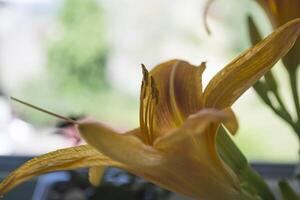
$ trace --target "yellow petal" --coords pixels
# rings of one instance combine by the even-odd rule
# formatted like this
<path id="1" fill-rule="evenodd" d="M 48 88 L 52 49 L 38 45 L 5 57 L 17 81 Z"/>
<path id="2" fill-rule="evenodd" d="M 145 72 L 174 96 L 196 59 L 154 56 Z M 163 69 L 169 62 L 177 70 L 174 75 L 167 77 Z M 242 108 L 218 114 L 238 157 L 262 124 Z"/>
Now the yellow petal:
<path id="1" fill-rule="evenodd" d="M 117 162 L 113 161 L 107 157 L 101 154 L 96 150 L 93 147 L 86 145 L 76 147 L 68 148 L 59 150 L 42 155 L 32 159 L 27 162 L 14 171 L 0 183 L 0 196 L 2 195 L 21 183 L 32 178 L 40 175 L 46 173 L 61 170 L 67 170 L 87 167 L 100 166 L 110 166 L 123 167 L 123 165 Z"/>
<path id="2" fill-rule="evenodd" d="M 200 67 L 194 66 L 184 61 L 180 60 L 172 60 L 161 64 L 157 66 L 150 72 L 150 76 L 153 76 L 159 93 L 159 99 L 158 104 L 154 118 L 154 129 L 157 135 L 158 133 L 162 134 L 168 131 L 173 128 L 180 126 L 187 117 L 191 114 L 196 112 L 202 108 L 202 91 L 201 76 L 203 71 L 205 67 L 205 63 L 202 63 Z"/>
<path id="3" fill-rule="evenodd" d="M 171 191 L 179 193 L 196 199 L 215 200 L 236 200 L 240 190 L 237 177 L 231 176 L 229 167 L 226 172 L 213 162 L 208 160 L 203 162 L 202 157 L 195 154 L 184 154 L 179 151 L 177 152 L 169 152 L 164 155 L 163 161 L 160 166 L 146 167 L 143 170 L 139 169 L 132 169 L 131 172 L 148 180 L 151 182 Z M 181 149 L 190 148 L 187 146 L 181 146 Z M 204 150 L 207 152 L 207 148 L 201 148 Z"/>
<path id="4" fill-rule="evenodd" d="M 91 167 L 89 170 L 89 182 L 94 186 L 99 186 L 101 182 L 105 169 L 106 168 L 102 166 L 99 166 L 95 167 Z"/>
<path id="5" fill-rule="evenodd" d="M 299 54 L 300 50 L 300 38 L 298 38 L 295 43 L 293 47 L 291 49 L 282 59 L 283 62 L 285 66 L 288 70 L 294 70 L 298 68 L 300 63 L 300 58 Z M 300 18 L 300 14 L 299 12 L 299 16 Z M 300 1 L 299 2 L 300 4 Z M 299 8 L 300 10 L 300 7 Z"/>
<path id="6" fill-rule="evenodd" d="M 214 109 L 204 109 L 193 115 L 178 129 L 160 138 L 154 143 L 154 147 L 161 151 L 163 156 L 163 163 L 161 167 L 155 171 L 146 171 L 144 177 L 170 190 L 182 193 L 197 199 L 221 199 L 228 200 L 235 199 L 240 190 L 238 179 L 231 170 L 220 158 L 217 152 L 215 139 L 216 131 L 216 124 L 228 120 L 232 119 L 230 112 L 218 111 Z"/>
<path id="7" fill-rule="evenodd" d="M 277 12 L 275 16 L 277 18 L 278 24 L 277 22 L 277 27 L 289 21 L 297 18 L 300 17 L 299 8 L 300 8 L 300 4 L 299 0 L 287 0 L 283 1 L 279 0 L 273 0 L 277 6 Z"/>
<path id="8" fill-rule="evenodd" d="M 235 135 L 237 131 L 239 126 L 238 127 L 238 122 L 236 117 L 232 109 L 228 107 L 223 110 L 223 112 L 227 113 L 228 116 L 230 116 L 230 120 L 227 120 L 223 122 L 224 126 L 226 127 L 230 134 Z"/>
<path id="9" fill-rule="evenodd" d="M 272 66 L 290 50 L 299 35 L 300 27 L 300 19 L 296 19 L 286 24 L 278 29 L 258 44 L 247 50 L 220 71 L 209 83 L 204 93 L 204 99 L 206 107 L 213 107 L 221 109 L 229 106 L 233 104 L 237 98 L 241 95 L 267 72 L 271 69 Z"/>
<path id="10" fill-rule="evenodd" d="M 297 18 L 300 17 L 299 9 L 300 7 L 300 2 L 297 0 L 284 0 L 286 1 L 278 0 L 256 0 L 266 12 L 274 28 L 275 28 L 289 21 Z"/>
<path id="11" fill-rule="evenodd" d="M 207 134 L 207 129 L 213 125 L 215 126 L 220 123 L 224 122 L 230 123 L 230 121 L 235 121 L 236 119 L 233 113 L 229 108 L 223 111 L 219 111 L 215 109 L 203 109 L 193 115 L 192 114 L 181 127 L 157 139 L 154 144 L 154 147 L 161 150 L 170 149 L 177 149 L 178 144 L 184 142 L 190 142 L 197 147 L 202 145 L 197 143 L 199 143 L 201 139 L 198 139 L 204 137 L 209 138 L 213 142 L 212 146 L 214 146 L 215 141 L 215 136 L 216 132 Z M 190 150 L 193 148 L 186 148 Z M 216 151 L 212 152 L 216 154 Z M 206 145 L 208 144 L 203 144 Z"/>
<path id="12" fill-rule="evenodd" d="M 276 28 L 279 26 L 284 24 L 289 21 L 300 17 L 300 11 L 299 13 L 300 5 L 300 1 L 298 0 L 287 0 L 283 1 L 279 0 L 269 0 L 268 2 L 264 0 L 257 0 L 257 1 L 263 8 L 268 15 L 269 18 L 272 23 L 273 27 Z M 289 69 L 295 69 L 299 66 L 300 62 L 299 52 L 300 48 L 300 39 L 297 39 L 296 43 L 283 59 L 283 62 L 285 66 Z"/>
<path id="13" fill-rule="evenodd" d="M 216 155 L 212 159 L 211 154 L 211 148 L 215 149 L 215 147 L 211 147 L 211 141 L 210 137 L 202 137 L 201 139 L 199 148 L 194 148 L 189 145 L 185 146 L 184 143 L 179 143 L 176 148 L 179 151 L 163 151 L 160 149 L 157 150 L 150 146 L 144 145 L 141 140 L 132 134 L 119 134 L 104 126 L 98 122 L 89 121 L 79 122 L 78 128 L 81 134 L 88 143 L 97 148 L 100 152 L 125 165 L 127 170 L 152 182 L 172 191 L 176 192 L 199 199 L 219 199 L 230 200 L 235 199 L 239 192 L 239 188 L 235 181 L 237 181 L 235 176 L 228 171 L 221 161 L 215 161 Z M 226 116 L 222 113 L 221 118 Z M 190 130 L 195 130 L 193 126 Z M 189 151 L 190 148 L 194 150 Z M 185 133 L 181 132 L 181 135 Z"/>
<path id="14" fill-rule="evenodd" d="M 90 120 L 85 120 L 78 123 L 78 129 L 81 135 L 85 140 L 89 144 L 105 155 L 112 159 L 131 167 L 135 166 L 154 165 L 160 162 L 160 157 L 154 149 L 150 146 L 146 145 L 138 138 L 132 134 L 120 134 L 98 122 Z"/>
<path id="15" fill-rule="evenodd" d="M 127 135 L 131 135 L 138 138 L 139 139 L 144 143 L 146 142 L 146 140 L 140 129 L 141 128 L 137 128 L 135 129 L 134 129 L 128 132 L 126 132 Z"/>

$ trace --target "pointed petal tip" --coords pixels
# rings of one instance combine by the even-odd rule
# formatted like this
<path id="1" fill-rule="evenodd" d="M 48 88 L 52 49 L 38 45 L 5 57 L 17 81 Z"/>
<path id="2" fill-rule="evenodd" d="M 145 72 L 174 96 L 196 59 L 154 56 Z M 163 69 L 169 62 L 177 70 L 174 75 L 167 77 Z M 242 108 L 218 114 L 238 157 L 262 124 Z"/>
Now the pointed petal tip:
<path id="1" fill-rule="evenodd" d="M 300 18 L 295 18 L 297 19 L 294 19 L 288 22 L 284 25 L 281 27 L 290 26 L 295 26 L 299 31 L 300 27 Z"/>
<path id="2" fill-rule="evenodd" d="M 81 135 L 85 140 L 88 144 L 92 146 L 100 152 L 114 160 L 128 166 L 138 166 L 155 165 L 161 161 L 161 155 L 153 148 L 145 144 L 137 137 L 130 132 L 121 134 L 109 128 L 98 122 L 94 122 L 90 123 L 85 123 L 79 124 L 78 129 Z"/>
<path id="3" fill-rule="evenodd" d="M 115 161 L 114 161 L 95 150 L 94 148 L 88 145 L 82 145 L 80 146 L 67 148 L 54 151 L 34 158 L 28 161 L 15 170 L 6 177 L 0 184 L 0 197 L 11 190 L 18 185 L 32 178 L 49 172 L 67 170 L 89 167 L 102 166 L 106 166 L 123 167 L 123 165 Z"/>
<path id="4" fill-rule="evenodd" d="M 89 168 L 89 181 L 91 184 L 92 185 L 96 187 L 100 185 L 101 183 L 101 181 L 105 171 L 105 167 L 101 166 L 95 166 L 97 167 L 93 167 Z"/>
<path id="5" fill-rule="evenodd" d="M 232 135 L 236 135 L 238 128 L 239 128 L 238 121 L 232 109 L 231 108 L 227 108 L 223 110 L 225 116 L 226 116 L 224 121 L 223 122 L 224 125 L 231 134 Z"/>
<path id="6" fill-rule="evenodd" d="M 204 102 L 207 107 L 213 107 L 222 109 L 232 105 L 242 94 L 265 74 L 277 63 L 279 59 L 283 58 L 294 45 L 300 33 L 300 17 L 287 23 L 280 27 L 263 40 L 245 51 L 239 56 L 221 70 L 209 83 L 205 89 L 204 94 Z"/>
<path id="7" fill-rule="evenodd" d="M 205 108 L 194 114 L 190 115 L 183 125 L 180 128 L 173 130 L 164 136 L 158 138 L 154 143 L 154 147 L 160 150 L 167 149 L 171 149 L 175 147 L 181 146 L 177 144 L 184 142 L 188 139 L 194 139 L 198 137 L 203 134 L 207 133 L 206 131 L 209 126 L 213 125 L 217 125 L 220 123 L 226 123 L 231 124 L 234 116 L 233 112 L 230 110 L 222 110 L 222 111 L 212 108 Z M 209 137 L 214 138 L 216 133 L 211 133 L 213 134 L 209 134 Z M 198 145 L 198 143 L 193 143 L 190 145 Z M 233 130 L 236 126 L 231 125 Z M 194 140 L 195 141 L 198 139 Z"/>

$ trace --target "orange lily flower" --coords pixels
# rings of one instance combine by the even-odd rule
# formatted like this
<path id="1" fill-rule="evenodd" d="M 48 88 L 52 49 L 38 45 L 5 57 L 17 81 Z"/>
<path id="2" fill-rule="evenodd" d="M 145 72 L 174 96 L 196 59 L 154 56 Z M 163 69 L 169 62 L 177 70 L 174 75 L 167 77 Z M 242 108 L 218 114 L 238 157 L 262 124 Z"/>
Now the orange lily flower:
<path id="1" fill-rule="evenodd" d="M 209 83 L 203 93 L 202 91 L 201 76 L 205 66 L 204 62 L 198 67 L 181 60 L 172 60 L 159 65 L 149 72 L 143 67 L 144 76 L 141 89 L 140 118 L 140 127 L 123 134 L 119 133 L 97 121 L 85 120 L 75 122 L 80 133 L 89 145 L 64 149 L 40 156 L 29 161 L 13 172 L 0 184 L 0 194 L 6 193 L 18 184 L 38 175 L 52 171 L 89 167 L 92 180 L 96 180 L 101 174 L 103 166 L 112 166 L 122 168 L 131 172 L 167 189 L 198 199 L 214 200 L 221 199 L 228 200 L 245 199 L 238 177 L 224 162 L 219 155 L 216 148 L 216 134 L 220 123 L 224 123 L 230 130 L 235 131 L 237 126 L 233 113 L 228 109 L 237 99 L 275 64 L 293 45 L 300 32 L 300 19 L 288 23 L 277 30 L 265 39 L 253 47 L 247 50 L 220 71 Z"/>
<path id="2" fill-rule="evenodd" d="M 265 11 L 270 19 L 274 28 L 276 28 L 284 24 L 289 21 L 294 19 L 300 17 L 299 8 L 300 10 L 300 2 L 297 0 L 284 0 L 286 1 L 278 0 L 256 0 L 262 7 Z"/>
<path id="3" fill-rule="evenodd" d="M 261 6 L 264 9 L 268 16 L 271 22 L 274 29 L 275 29 L 291 20 L 295 19 L 300 17 L 300 1 L 298 0 L 256 0 Z M 300 40 L 298 39 L 293 48 L 289 52 L 283 59 L 284 64 L 289 68 L 295 68 L 299 66 L 300 62 Z"/>

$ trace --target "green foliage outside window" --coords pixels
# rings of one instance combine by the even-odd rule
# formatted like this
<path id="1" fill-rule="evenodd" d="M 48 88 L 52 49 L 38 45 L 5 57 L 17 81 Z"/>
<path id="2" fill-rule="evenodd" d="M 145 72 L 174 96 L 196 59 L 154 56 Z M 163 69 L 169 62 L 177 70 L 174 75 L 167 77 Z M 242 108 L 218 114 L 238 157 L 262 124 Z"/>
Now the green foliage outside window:
<path id="1" fill-rule="evenodd" d="M 60 86 L 76 88 L 79 86 L 97 87 L 108 85 L 105 79 L 105 60 L 107 53 L 107 47 L 105 43 L 105 29 L 103 13 L 99 3 L 95 0 L 65 0 L 59 15 L 59 32 L 58 36 L 49 46 L 48 55 L 48 62 L 50 74 L 54 76 L 55 80 L 54 81 L 59 83 Z"/>

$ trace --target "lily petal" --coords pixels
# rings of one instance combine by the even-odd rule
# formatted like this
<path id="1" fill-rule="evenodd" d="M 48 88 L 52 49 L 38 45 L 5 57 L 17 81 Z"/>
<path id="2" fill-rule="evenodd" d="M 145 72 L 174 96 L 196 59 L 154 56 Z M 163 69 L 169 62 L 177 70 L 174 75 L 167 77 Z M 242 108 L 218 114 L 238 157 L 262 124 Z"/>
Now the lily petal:
<path id="1" fill-rule="evenodd" d="M 299 12 L 300 6 L 300 2 L 297 0 L 284 0 L 286 1 L 279 0 L 267 0 L 269 1 L 263 0 L 256 0 L 262 7 L 264 9 L 272 23 L 274 27 L 277 27 L 284 24 L 285 23 L 300 16 Z"/>
<path id="2" fill-rule="evenodd" d="M 89 170 L 89 182 L 94 186 L 99 186 L 101 182 L 105 169 L 105 167 L 101 166 L 97 166 L 95 167 L 91 167 Z"/>
<path id="3" fill-rule="evenodd" d="M 239 127 L 237 118 L 236 117 L 233 111 L 230 107 L 223 109 L 223 112 L 227 113 L 228 116 L 230 116 L 230 120 L 223 121 L 224 126 L 226 127 L 230 134 L 234 135 L 236 134 Z"/>
<path id="4" fill-rule="evenodd" d="M 162 164 L 157 170 L 147 171 L 143 176 L 148 179 L 157 184 L 174 191 L 177 191 L 197 199 L 236 199 L 236 196 L 239 192 L 239 183 L 238 179 L 231 170 L 220 158 L 217 152 L 215 142 L 215 125 L 223 121 L 229 120 L 233 117 L 229 116 L 227 112 L 219 111 L 212 109 L 204 109 L 193 115 L 178 129 L 160 138 L 154 143 L 154 147 L 160 151 L 164 157 Z M 172 185 L 170 182 L 177 183 Z M 218 191 L 217 193 L 212 191 Z"/>
<path id="5" fill-rule="evenodd" d="M 187 62 L 180 60 L 172 60 L 161 64 L 157 66 L 151 71 L 150 70 L 150 75 L 154 78 L 157 88 L 159 92 L 159 100 L 155 115 L 154 116 L 154 129 L 156 132 L 161 134 L 166 132 L 173 128 L 180 126 L 187 117 L 191 114 L 195 113 L 203 107 L 202 98 L 202 85 L 201 81 L 202 73 L 205 68 L 205 63 L 202 63 L 200 67 L 193 66 Z"/>
<path id="6" fill-rule="evenodd" d="M 88 143 L 96 148 L 101 152 L 115 160 L 125 164 L 127 166 L 127 170 L 152 182 L 172 191 L 178 192 L 198 199 L 222 199 L 230 200 L 235 199 L 239 193 L 239 188 L 235 181 L 237 181 L 234 176 L 230 174 L 219 161 L 217 166 L 214 159 L 209 158 L 210 145 L 207 144 L 207 140 L 203 141 L 197 149 L 200 151 L 191 152 L 187 154 L 178 152 L 170 151 L 166 152 L 158 150 L 144 144 L 133 134 L 119 134 L 104 126 L 100 122 L 87 121 L 79 123 L 78 128 L 82 136 Z M 191 147 L 180 145 L 181 149 L 188 149 Z M 203 154 L 206 158 L 200 158 Z M 182 131 L 179 135 L 183 135 Z"/>
<path id="7" fill-rule="evenodd" d="M 281 58 L 292 48 L 300 32 L 300 19 L 295 19 L 279 28 L 262 41 L 253 47 L 247 50 L 220 71 L 209 83 L 204 92 L 204 99 L 206 107 L 213 107 L 221 109 L 232 105 L 240 95 L 241 95 L 258 80 Z"/>
<path id="8" fill-rule="evenodd" d="M 7 192 L 16 186 L 27 180 L 45 173 L 62 170 L 67 170 L 81 168 L 99 166 L 112 166 L 119 167 L 123 168 L 123 165 L 117 162 L 113 161 L 100 153 L 92 147 L 88 145 L 83 145 L 81 146 L 63 149 L 48 153 L 37 157 L 30 160 L 14 171 L 0 183 L 0 196 Z"/>
<path id="9" fill-rule="evenodd" d="M 202 137 L 210 138 L 214 143 L 215 137 L 216 132 L 209 135 L 207 135 L 207 129 L 211 127 L 212 124 L 216 125 L 222 122 L 226 122 L 235 121 L 236 119 L 232 111 L 228 109 L 221 111 L 214 109 L 203 109 L 195 114 L 190 116 L 181 127 L 157 139 L 154 144 L 154 147 L 161 150 L 171 149 L 175 149 L 179 142 L 180 143 L 185 142 L 186 139 L 198 146 L 208 145 L 210 146 L 212 145 L 207 143 L 201 144 L 197 144 L 202 140 L 198 138 L 204 138 Z M 189 150 L 193 148 L 185 148 Z"/>
<path id="10" fill-rule="evenodd" d="M 146 145 L 138 138 L 132 134 L 132 130 L 129 134 L 120 134 L 113 130 L 107 127 L 99 122 L 90 120 L 85 120 L 78 123 L 78 129 L 81 135 L 85 140 L 89 144 L 105 155 L 112 159 L 131 167 L 136 166 L 141 167 L 147 165 L 154 165 L 160 162 L 160 157 L 158 153 L 150 146 Z"/>

